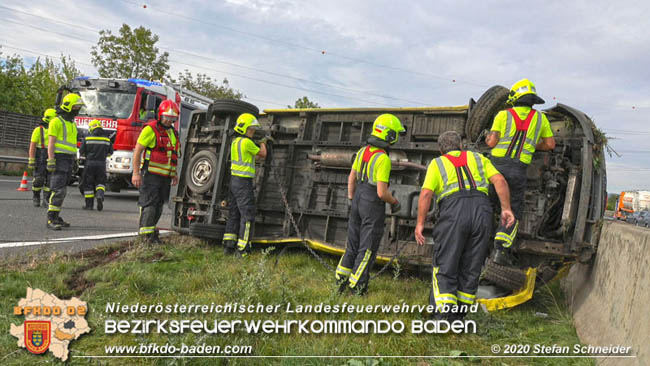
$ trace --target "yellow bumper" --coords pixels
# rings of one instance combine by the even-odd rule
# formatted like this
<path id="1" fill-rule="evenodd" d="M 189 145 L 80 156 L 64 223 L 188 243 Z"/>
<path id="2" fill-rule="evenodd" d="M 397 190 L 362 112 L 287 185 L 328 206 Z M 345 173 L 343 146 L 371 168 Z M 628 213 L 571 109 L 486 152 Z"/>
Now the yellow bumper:
<path id="1" fill-rule="evenodd" d="M 304 239 L 308 246 L 314 250 L 330 254 L 337 255 L 344 255 L 345 250 L 322 242 L 310 239 Z M 302 242 L 300 238 L 291 238 L 275 239 L 271 238 L 267 239 L 262 238 L 256 239 L 255 238 L 251 240 L 253 243 L 262 244 L 275 244 L 298 243 Z M 389 262 L 391 258 L 383 256 L 377 255 L 376 262 L 380 264 L 385 264 Z M 393 261 L 397 263 L 397 260 Z"/>
<path id="2" fill-rule="evenodd" d="M 523 288 L 509 296 L 489 299 L 477 299 L 477 303 L 483 304 L 488 311 L 494 311 L 513 307 L 521 304 L 532 298 L 534 290 L 537 270 L 536 268 L 528 268 L 526 275 L 527 277 L 526 284 Z"/>
<path id="3" fill-rule="evenodd" d="M 535 288 L 537 268 L 529 268 L 526 272 L 526 285 L 516 292 L 511 295 L 503 297 L 488 299 L 477 299 L 478 303 L 483 304 L 488 311 L 492 311 L 515 307 L 531 299 Z M 316 240 L 308 239 L 304 239 L 309 247 L 317 251 L 335 255 L 343 255 L 345 250 Z M 288 238 L 278 239 L 270 238 L 268 239 L 262 238 L 252 240 L 253 243 L 266 245 L 275 244 L 300 243 L 301 238 Z M 387 263 L 392 258 L 378 255 L 376 261 L 381 264 Z M 565 265 L 554 279 L 559 278 L 566 273 L 570 265 Z"/>

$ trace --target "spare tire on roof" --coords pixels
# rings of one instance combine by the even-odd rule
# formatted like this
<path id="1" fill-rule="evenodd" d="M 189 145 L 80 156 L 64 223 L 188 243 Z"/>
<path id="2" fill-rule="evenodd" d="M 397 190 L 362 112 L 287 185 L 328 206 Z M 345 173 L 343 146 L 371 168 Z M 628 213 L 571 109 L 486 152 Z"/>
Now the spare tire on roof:
<path id="1" fill-rule="evenodd" d="M 491 125 L 495 116 L 499 111 L 507 108 L 508 107 L 506 103 L 510 89 L 499 85 L 495 85 L 488 89 L 471 108 L 465 128 L 466 135 L 470 141 L 475 142 L 479 137 L 482 131 L 491 127 Z"/>
<path id="2" fill-rule="evenodd" d="M 244 113 L 248 113 L 252 114 L 256 117 L 259 117 L 259 109 L 254 105 L 250 103 L 238 100 L 224 99 L 216 100 L 210 105 L 209 110 L 209 114 L 215 113 L 222 114 L 229 114 L 238 115 Z"/>

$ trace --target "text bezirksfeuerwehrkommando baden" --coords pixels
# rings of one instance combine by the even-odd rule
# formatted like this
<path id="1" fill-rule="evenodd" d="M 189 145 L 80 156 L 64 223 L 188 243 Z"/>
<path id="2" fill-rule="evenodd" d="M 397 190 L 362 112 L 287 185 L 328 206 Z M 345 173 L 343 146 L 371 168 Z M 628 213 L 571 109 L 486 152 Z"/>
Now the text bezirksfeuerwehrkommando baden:
<path id="1" fill-rule="evenodd" d="M 327 304 L 323 303 L 311 304 L 264 304 L 260 303 L 254 304 L 244 304 L 236 302 L 201 304 L 165 304 L 161 303 L 151 304 L 143 304 L 137 303 L 127 304 L 108 302 L 105 308 L 105 313 L 120 314 L 228 314 L 234 313 L 247 314 L 261 313 L 270 314 L 282 312 L 292 314 L 307 313 L 322 314 L 385 313 L 433 313 L 435 308 L 433 305 L 417 305 L 404 303 L 398 304 L 384 304 L 368 305 L 344 303 L 340 304 Z"/>
<path id="2" fill-rule="evenodd" d="M 195 319 L 139 319 L 121 320 L 106 318 L 104 330 L 106 334 L 124 333 L 143 334 L 153 333 L 168 334 L 196 333 L 225 334 L 241 331 L 248 333 L 262 333 L 341 334 L 378 334 L 410 332 L 415 334 L 426 333 L 476 333 L 476 324 L 473 320 L 463 321 L 458 320 L 451 322 L 414 319 L 406 323 L 401 320 L 365 320 L 357 319 L 353 320 L 339 319 L 323 320 L 319 319 L 281 320 L 214 319 L 210 321 Z M 433 305 L 389 304 L 376 305 L 334 304 L 319 303 L 315 304 L 243 304 L 235 302 L 215 304 L 145 304 L 135 303 L 131 304 L 107 303 L 105 310 L 106 314 L 154 314 L 184 314 L 188 315 L 213 314 L 272 314 L 276 313 L 299 314 L 303 313 L 322 314 L 433 313 L 435 309 Z M 466 309 L 475 313 L 479 305 L 475 304 Z"/>

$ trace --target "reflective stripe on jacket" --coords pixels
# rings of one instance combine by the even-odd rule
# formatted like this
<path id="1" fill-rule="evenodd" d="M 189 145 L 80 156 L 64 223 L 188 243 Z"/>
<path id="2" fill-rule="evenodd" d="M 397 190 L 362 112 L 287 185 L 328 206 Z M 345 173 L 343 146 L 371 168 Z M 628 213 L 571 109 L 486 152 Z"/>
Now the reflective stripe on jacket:
<path id="1" fill-rule="evenodd" d="M 249 153 L 245 153 L 242 149 L 242 145 L 248 137 L 239 136 L 232 141 L 231 148 L 231 175 L 247 178 L 254 178 L 256 173 L 255 166 L 255 156 Z"/>
<path id="2" fill-rule="evenodd" d="M 105 161 L 107 157 L 111 156 L 113 152 L 112 144 L 110 139 L 106 137 L 98 135 L 92 135 L 90 136 L 86 136 L 83 141 L 79 150 L 80 156 L 85 156 L 87 160 Z"/>
<path id="3" fill-rule="evenodd" d="M 72 155 L 76 155 L 77 151 L 77 131 L 76 124 L 73 122 L 66 121 L 62 116 L 57 116 L 50 121 L 50 126 L 55 123 L 60 122 L 61 124 L 61 133 L 56 135 L 55 149 L 55 153 L 59 153 Z"/>

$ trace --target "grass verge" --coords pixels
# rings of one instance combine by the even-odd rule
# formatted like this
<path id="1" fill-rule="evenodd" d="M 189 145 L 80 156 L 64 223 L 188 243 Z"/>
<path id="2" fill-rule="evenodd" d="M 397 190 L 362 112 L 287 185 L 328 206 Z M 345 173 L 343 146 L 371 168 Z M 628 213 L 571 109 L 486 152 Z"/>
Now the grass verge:
<path id="1" fill-rule="evenodd" d="M 376 366 L 385 365 L 496 365 L 503 366 L 526 365 L 594 365 L 593 359 L 505 358 L 363 358 L 359 356 L 447 356 L 492 355 L 491 346 L 513 344 L 572 346 L 579 343 L 563 294 L 557 284 L 537 290 L 534 299 L 516 308 L 489 314 L 480 311 L 469 316 L 476 324 L 476 334 L 411 334 L 410 323 L 416 320 L 427 320 L 426 316 L 417 313 L 297 314 L 284 312 L 287 304 L 347 304 L 358 305 L 389 304 L 427 304 L 429 282 L 398 271 L 373 278 L 368 296 L 338 295 L 332 274 L 305 251 L 291 250 L 279 255 L 275 248 L 256 249 L 248 258 L 238 258 L 224 255 L 221 249 L 193 237 L 173 235 L 157 246 L 126 242 L 72 256 L 30 257 L 0 264 L 0 321 L 4 330 L 0 335 L 0 365 L 30 365 L 59 362 L 50 354 L 37 356 L 16 347 L 16 339 L 9 334 L 9 323 L 21 324 L 24 318 L 12 315 L 13 308 L 24 295 L 27 287 L 37 288 L 63 299 L 78 296 L 88 303 L 89 311 L 86 316 L 92 331 L 71 343 L 69 365 L 214 365 L 264 365 L 268 364 Z M 104 325 L 107 319 L 124 320 L 183 319 L 216 320 L 302 320 L 309 319 L 332 320 L 401 320 L 407 326 L 402 334 L 299 334 L 296 327 L 290 334 L 249 334 L 242 329 L 232 334 L 213 335 L 204 333 L 164 334 L 105 334 Z M 142 343 L 185 345 L 205 344 L 224 347 L 228 345 L 252 346 L 251 356 L 351 356 L 342 358 L 145 358 L 91 359 L 82 356 L 105 355 L 105 347 L 138 345 Z M 280 312 L 269 314 L 216 313 L 208 314 L 112 314 L 105 312 L 106 304 L 111 302 L 126 304 L 222 304 L 226 303 L 280 305 Z M 337 258 L 330 257 L 325 260 L 335 267 Z"/>

